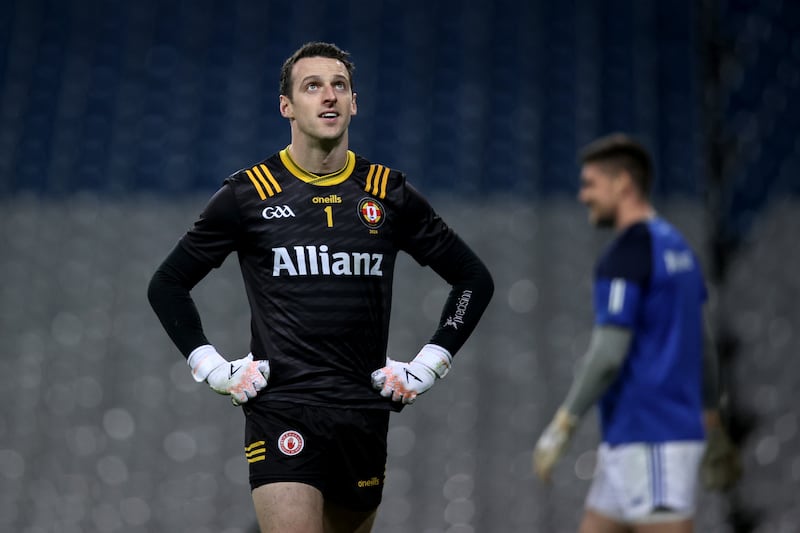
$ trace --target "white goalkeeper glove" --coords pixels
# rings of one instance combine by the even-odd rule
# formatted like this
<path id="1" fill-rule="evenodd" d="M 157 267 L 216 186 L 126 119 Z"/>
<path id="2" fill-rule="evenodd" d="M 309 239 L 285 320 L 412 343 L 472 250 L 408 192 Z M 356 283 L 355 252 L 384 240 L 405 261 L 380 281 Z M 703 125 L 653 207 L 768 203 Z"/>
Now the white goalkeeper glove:
<path id="1" fill-rule="evenodd" d="M 536 444 L 533 454 L 533 467 L 536 474 L 544 481 L 549 481 L 553 467 L 565 450 L 577 425 L 578 418 L 571 414 L 566 409 L 560 408 L 556 413 L 553 419 L 541 435 Z"/>
<path id="2" fill-rule="evenodd" d="M 426 344 L 412 361 L 407 363 L 392 360 L 387 357 L 387 365 L 373 372 L 371 376 L 373 387 L 379 390 L 382 396 L 404 404 L 412 404 L 418 395 L 423 393 L 432 387 L 436 379 L 441 379 L 446 375 L 452 365 L 452 357 L 446 349 L 434 344 Z"/>
<path id="3" fill-rule="evenodd" d="M 254 360 L 252 353 L 243 358 L 232 361 L 228 361 L 218 353 L 212 345 L 203 345 L 193 350 L 189 356 L 187 361 L 192 370 L 192 374 L 196 382 L 206 381 L 214 392 L 225 395 L 230 395 L 233 404 L 238 406 L 256 396 L 258 392 L 266 387 L 270 373 L 269 362 L 265 360 Z"/>

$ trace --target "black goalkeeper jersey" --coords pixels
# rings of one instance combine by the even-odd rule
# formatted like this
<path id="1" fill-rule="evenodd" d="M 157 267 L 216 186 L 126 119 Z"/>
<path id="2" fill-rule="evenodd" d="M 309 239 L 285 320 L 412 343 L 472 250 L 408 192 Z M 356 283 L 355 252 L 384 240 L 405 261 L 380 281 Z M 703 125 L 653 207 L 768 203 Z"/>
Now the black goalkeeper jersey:
<path id="1" fill-rule="evenodd" d="M 218 267 L 230 252 L 237 253 L 252 314 L 251 350 L 256 359 L 269 359 L 271 370 L 268 388 L 258 398 L 347 407 L 393 407 L 371 387 L 370 374 L 385 364 L 391 306 L 394 265 L 398 249 L 408 253 L 424 266 L 448 249 L 457 237 L 399 171 L 369 161 L 348 151 L 346 165 L 336 173 L 320 176 L 308 173 L 294 163 L 286 149 L 260 163 L 230 176 L 180 243 L 187 253 L 209 266 Z"/>

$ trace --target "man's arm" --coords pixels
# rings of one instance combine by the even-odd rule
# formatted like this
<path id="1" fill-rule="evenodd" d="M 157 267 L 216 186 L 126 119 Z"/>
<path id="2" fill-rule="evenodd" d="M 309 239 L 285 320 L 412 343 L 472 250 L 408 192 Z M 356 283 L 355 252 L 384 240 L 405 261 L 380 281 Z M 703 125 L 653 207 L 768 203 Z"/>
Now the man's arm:
<path id="1" fill-rule="evenodd" d="M 199 219 L 158 268 L 151 279 L 148 288 L 148 299 L 166 332 L 186 359 L 196 382 L 206 381 L 215 392 L 230 396 L 234 405 L 238 405 L 253 397 L 266 386 L 269 375 L 269 365 L 267 361 L 254 361 L 251 353 L 243 358 L 230 361 L 221 356 L 205 336 L 199 314 L 190 293 L 194 286 L 208 274 L 213 267 L 219 266 L 234 246 L 237 233 L 238 211 L 231 188 L 226 184 L 212 198 Z M 195 253 L 190 253 L 187 246 Z"/>
<path id="2" fill-rule="evenodd" d="M 226 183 L 213 195 L 192 227 L 181 239 L 158 268 L 151 279 L 148 289 L 148 300 L 169 336 L 183 355 L 187 358 L 195 348 L 209 343 L 204 333 L 198 311 L 189 293 L 214 267 L 220 266 L 229 253 L 235 249 L 240 226 L 237 203 L 230 184 Z"/>
<path id="3" fill-rule="evenodd" d="M 191 289 L 208 274 L 212 266 L 194 258 L 179 243 L 155 272 L 148 287 L 148 299 L 166 332 L 187 360 L 196 382 L 206 381 L 215 392 L 230 396 L 234 405 L 240 405 L 266 387 L 269 374 L 269 365 L 267 361 L 254 361 L 251 353 L 240 359 L 229 361 L 220 355 L 205 336 L 198 311 L 190 294 Z"/>
<path id="4" fill-rule="evenodd" d="M 158 268 L 151 279 L 148 288 L 148 300 L 168 335 L 181 353 L 187 358 L 195 348 L 209 343 L 204 333 L 200 317 L 195 304 L 190 294 L 191 289 L 210 272 L 212 267 L 196 259 L 178 243 Z"/>
<path id="5" fill-rule="evenodd" d="M 606 326 L 597 326 L 593 329 L 588 349 L 561 408 L 574 418 L 579 419 L 594 405 L 616 378 L 630 347 L 633 334 L 629 329 L 621 327 L 608 325 Z"/>
<path id="6" fill-rule="evenodd" d="M 722 421 L 719 404 L 721 395 L 719 380 L 719 372 L 718 355 L 709 320 L 705 319 L 704 324 L 704 358 L 703 400 L 704 408 L 703 419 L 706 432 L 706 448 L 701 462 L 700 473 L 701 479 L 705 488 L 711 490 L 725 490 L 731 488 L 741 476 L 741 464 L 738 451 L 730 439 Z"/>
<path id="7" fill-rule="evenodd" d="M 566 448 L 580 420 L 590 407 L 595 404 L 616 378 L 628 352 L 632 338 L 632 333 L 629 329 L 616 326 L 597 326 L 593 329 L 589 347 L 576 376 L 573 381 L 565 400 L 550 423 L 537 442 L 533 458 L 535 472 L 543 479 L 548 480 L 553 467 Z"/>
<path id="8" fill-rule="evenodd" d="M 494 287 L 492 277 L 485 265 L 461 239 L 456 237 L 448 248 L 430 263 L 431 268 L 452 286 L 444 305 L 438 327 L 429 341 L 412 361 L 408 363 L 387 359 L 387 365 L 372 374 L 373 387 L 381 390 L 381 395 L 406 404 L 412 403 L 418 395 L 428 390 L 436 380 L 444 377 L 450 369 L 453 357 L 473 332 L 493 295 Z"/>
<path id="9" fill-rule="evenodd" d="M 438 327 L 429 342 L 444 347 L 454 356 L 473 332 L 490 301 L 494 291 L 494 284 L 490 272 L 473 250 L 459 238 L 456 238 L 447 251 L 431 262 L 430 267 L 451 286 L 449 293 L 441 313 Z"/>

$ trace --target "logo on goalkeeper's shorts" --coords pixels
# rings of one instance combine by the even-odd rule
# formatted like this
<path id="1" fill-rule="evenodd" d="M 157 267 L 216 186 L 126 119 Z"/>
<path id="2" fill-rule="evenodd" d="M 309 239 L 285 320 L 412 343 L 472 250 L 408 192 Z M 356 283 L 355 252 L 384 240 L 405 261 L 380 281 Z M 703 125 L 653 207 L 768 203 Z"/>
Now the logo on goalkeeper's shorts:
<path id="1" fill-rule="evenodd" d="M 293 430 L 289 430 L 280 435 L 278 439 L 278 449 L 284 454 L 288 456 L 293 456 L 298 454 L 304 449 L 304 439 L 300 433 Z"/>
<path id="2" fill-rule="evenodd" d="M 373 476 L 372 478 L 365 480 L 359 480 L 357 483 L 358 488 L 364 488 L 377 487 L 382 484 L 382 479 L 376 476 Z"/>

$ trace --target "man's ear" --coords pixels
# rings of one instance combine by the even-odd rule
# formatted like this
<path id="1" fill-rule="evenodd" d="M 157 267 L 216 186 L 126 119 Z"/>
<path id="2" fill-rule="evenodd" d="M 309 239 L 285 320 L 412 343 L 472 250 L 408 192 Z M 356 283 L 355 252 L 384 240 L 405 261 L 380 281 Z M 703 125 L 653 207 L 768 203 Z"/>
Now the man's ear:
<path id="1" fill-rule="evenodd" d="M 637 192 L 636 185 L 629 171 L 623 169 L 618 171 L 615 178 L 615 185 L 618 191 L 620 192 L 624 191 Z"/>
<path id="2" fill-rule="evenodd" d="M 357 114 L 357 105 L 356 101 L 357 93 L 353 92 L 352 94 L 351 111 L 351 115 L 354 115 L 353 116 Z"/>
<path id="3" fill-rule="evenodd" d="M 294 118 L 293 113 L 293 106 L 291 100 L 287 96 L 283 95 L 279 95 L 279 108 L 281 116 L 285 118 L 290 119 Z"/>

